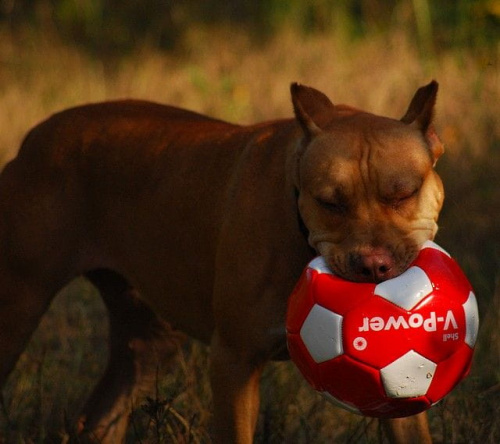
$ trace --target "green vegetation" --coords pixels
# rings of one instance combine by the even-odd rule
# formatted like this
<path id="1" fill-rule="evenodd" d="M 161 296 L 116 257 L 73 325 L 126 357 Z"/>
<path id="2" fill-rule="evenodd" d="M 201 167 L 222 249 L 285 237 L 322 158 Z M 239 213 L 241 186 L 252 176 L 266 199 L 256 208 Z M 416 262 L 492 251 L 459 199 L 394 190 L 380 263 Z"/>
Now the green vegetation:
<path id="1" fill-rule="evenodd" d="M 193 26 L 213 25 L 218 26 L 228 24 L 248 30 L 255 40 L 272 36 L 283 27 L 292 27 L 305 35 L 343 31 L 349 38 L 362 38 L 374 32 L 384 33 L 397 27 L 416 34 L 423 50 L 438 49 L 452 45 L 456 48 L 481 48 L 485 46 L 495 46 L 500 26 L 499 15 L 500 6 L 498 0 L 468 0 L 446 1 L 414 0 L 339 0 L 334 2 L 327 0 L 314 0 L 306 2 L 299 0 L 234 0 L 230 2 L 189 0 L 177 1 L 148 0 L 124 2 L 116 0 L 7 0 L 0 9 L 0 18 L 12 31 L 28 27 L 33 28 L 38 32 L 50 32 L 84 47 L 89 50 L 108 55 L 114 51 L 128 51 L 145 42 L 161 49 L 176 47 Z"/>
<path id="2" fill-rule="evenodd" d="M 288 87 L 295 80 L 324 90 L 336 103 L 347 103 L 393 117 L 402 116 L 415 89 L 434 78 L 441 83 L 435 124 L 447 150 L 437 167 L 448 191 L 437 240 L 461 263 L 476 289 L 482 320 L 478 349 L 470 377 L 429 415 L 435 442 L 500 442 L 500 294 L 499 275 L 500 203 L 500 122 L 497 115 L 500 98 L 499 44 L 500 2 L 494 0 L 431 2 L 427 0 L 301 1 L 167 2 L 147 0 L 140 2 L 53 0 L 10 0 L 0 4 L 0 157 L 2 164 L 14 156 L 23 137 L 32 126 L 55 111 L 81 103 L 123 97 L 137 97 L 173 104 L 236 122 L 246 123 L 292 115 Z M 56 299 L 33 338 L 4 391 L 0 420 L 0 436 L 7 442 L 67 442 L 75 437 L 71 422 L 102 370 L 106 357 L 106 317 L 95 290 L 81 279 L 63 291 Z M 270 365 L 265 374 L 257 442 L 378 442 L 381 434 L 376 421 L 341 412 L 312 393 L 290 362 Z M 158 380 L 158 392 L 135 409 L 129 433 L 130 442 L 207 442 L 211 403 L 206 375 L 207 350 L 195 341 L 185 348 L 176 372 Z"/>

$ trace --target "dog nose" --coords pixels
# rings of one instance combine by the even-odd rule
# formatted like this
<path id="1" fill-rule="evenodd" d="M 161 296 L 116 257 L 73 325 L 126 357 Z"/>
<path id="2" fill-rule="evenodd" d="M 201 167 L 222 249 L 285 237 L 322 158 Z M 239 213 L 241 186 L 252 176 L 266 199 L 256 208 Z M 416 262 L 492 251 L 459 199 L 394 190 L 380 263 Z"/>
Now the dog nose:
<path id="1" fill-rule="evenodd" d="M 391 278 L 394 277 L 394 260 L 390 254 L 375 253 L 373 254 L 361 255 L 355 267 L 355 272 L 360 281 L 369 281 L 378 283 Z"/>

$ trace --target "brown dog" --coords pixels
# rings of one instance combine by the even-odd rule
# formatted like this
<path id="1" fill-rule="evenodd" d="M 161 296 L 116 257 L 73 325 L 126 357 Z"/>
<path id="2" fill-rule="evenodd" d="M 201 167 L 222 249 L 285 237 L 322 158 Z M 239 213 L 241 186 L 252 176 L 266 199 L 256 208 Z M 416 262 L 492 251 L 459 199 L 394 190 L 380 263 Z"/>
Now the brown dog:
<path id="1" fill-rule="evenodd" d="M 288 296 L 314 249 L 325 256 L 334 272 L 354 281 L 380 281 L 398 275 L 407 268 L 424 241 L 433 238 L 443 197 L 442 185 L 432 167 L 444 149 L 430 126 L 438 85 L 433 82 L 417 91 L 402 121 L 380 117 L 345 106 L 334 106 L 325 95 L 311 88 L 294 84 L 291 89 L 296 118 L 242 127 L 170 107 L 135 100 L 84 106 L 59 113 L 30 131 L 16 159 L 7 165 L 0 178 L 0 382 L 4 382 L 55 293 L 77 276 L 84 274 L 99 288 L 110 315 L 110 356 L 108 368 L 81 415 L 80 428 L 104 442 L 120 442 L 126 428 L 130 400 L 153 381 L 157 359 L 166 359 L 176 348 L 177 335 L 165 322 L 211 345 L 211 378 L 214 400 L 214 431 L 217 443 L 251 443 L 259 406 L 259 377 L 266 361 L 285 355 L 284 321 Z M 390 421 L 387 428 L 394 442 L 430 441 L 424 415 L 412 419 Z"/>

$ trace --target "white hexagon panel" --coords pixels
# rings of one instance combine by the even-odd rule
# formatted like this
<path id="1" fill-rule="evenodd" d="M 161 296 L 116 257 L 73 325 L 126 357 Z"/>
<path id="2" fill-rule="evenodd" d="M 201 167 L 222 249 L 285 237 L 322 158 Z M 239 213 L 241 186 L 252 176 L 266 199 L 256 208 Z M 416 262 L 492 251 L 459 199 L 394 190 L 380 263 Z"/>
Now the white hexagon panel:
<path id="1" fill-rule="evenodd" d="M 433 379 L 437 364 L 431 361 L 413 350 L 410 351 L 390 364 L 380 370 L 382 380 L 386 394 L 392 398 L 408 398 L 421 396 L 425 395 Z"/>
<path id="2" fill-rule="evenodd" d="M 326 261 L 323 256 L 318 256 L 308 264 L 308 268 L 315 270 L 319 273 L 322 274 L 333 274 L 333 273 L 327 264 Z"/>
<path id="3" fill-rule="evenodd" d="M 316 363 L 320 363 L 335 358 L 343 353 L 342 336 L 342 316 L 327 309 L 315 303 L 304 322 L 300 331 L 301 338 L 312 357 Z"/>
<path id="4" fill-rule="evenodd" d="M 432 292 L 433 288 L 430 280 L 424 270 L 417 266 L 413 266 L 397 277 L 383 282 L 379 284 L 375 287 L 374 293 L 379 296 L 384 298 L 393 303 L 409 311 L 414 307 L 422 300 Z"/>
<path id="5" fill-rule="evenodd" d="M 451 255 L 444 249 L 440 246 L 435 243 L 435 242 L 429 240 L 425 242 L 424 243 L 421 249 L 430 248 L 440 251 L 449 257 L 451 257 Z"/>
<path id="6" fill-rule="evenodd" d="M 471 291 L 467 300 L 463 305 L 466 321 L 466 331 L 465 342 L 469 347 L 474 348 L 477 338 L 479 325 L 479 318 L 477 302 L 474 293 Z"/>

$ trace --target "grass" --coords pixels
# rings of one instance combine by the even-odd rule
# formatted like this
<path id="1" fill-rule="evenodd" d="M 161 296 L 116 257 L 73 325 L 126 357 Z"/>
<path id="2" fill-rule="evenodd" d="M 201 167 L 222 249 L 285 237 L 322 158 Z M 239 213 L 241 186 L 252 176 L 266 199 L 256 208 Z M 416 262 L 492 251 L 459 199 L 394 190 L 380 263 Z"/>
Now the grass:
<path id="1" fill-rule="evenodd" d="M 499 53 L 478 54 L 441 49 L 435 60 L 422 59 L 410 35 L 401 29 L 352 43 L 336 34 L 302 36 L 285 29 L 265 44 L 257 44 L 232 28 L 191 30 L 176 52 L 161 53 L 144 46 L 132 55 L 109 61 L 90 57 L 48 35 L 24 33 L 16 36 L 0 30 L 0 158 L 3 163 L 14 156 L 27 129 L 54 112 L 81 103 L 123 97 L 136 97 L 174 104 L 225 119 L 245 123 L 292 115 L 288 87 L 295 80 L 324 90 L 335 103 L 347 103 L 396 118 L 403 115 L 415 89 L 435 77 L 441 84 L 435 123 L 448 151 L 438 165 L 448 191 L 438 240 L 463 266 L 477 291 L 482 319 L 478 349 L 470 377 L 430 414 L 432 433 L 436 442 L 472 442 L 493 443 L 500 442 L 500 285 L 494 286 L 498 278 L 500 225 L 494 221 L 500 210 L 500 122 L 497 117 L 500 100 Z M 0 435 L 7 442 L 66 442 L 74 438 L 71 422 L 103 369 L 106 357 L 106 319 L 103 307 L 94 289 L 81 279 L 58 295 L 20 360 L 4 391 L 3 409 L 0 413 Z M 384 441 L 376 421 L 350 415 L 328 404 L 309 389 L 291 363 L 276 363 L 267 367 L 263 380 L 263 398 L 256 442 L 379 442 Z M 157 393 L 135 409 L 128 439 L 132 442 L 208 442 L 211 402 L 206 375 L 207 350 L 195 341 L 186 346 L 174 373 L 158 381 Z"/>

